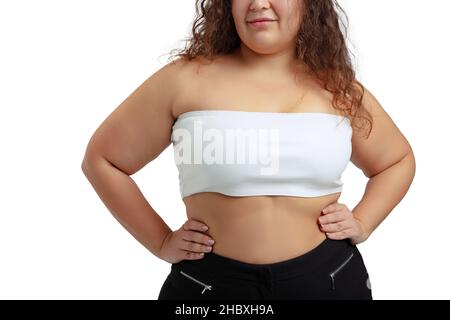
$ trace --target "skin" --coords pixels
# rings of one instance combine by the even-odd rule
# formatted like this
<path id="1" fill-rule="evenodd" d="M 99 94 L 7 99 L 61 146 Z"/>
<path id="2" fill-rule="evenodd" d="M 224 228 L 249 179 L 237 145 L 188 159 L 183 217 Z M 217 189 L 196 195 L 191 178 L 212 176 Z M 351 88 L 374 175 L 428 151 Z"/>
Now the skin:
<path id="1" fill-rule="evenodd" d="M 242 44 L 236 51 L 219 57 L 208 65 L 201 65 L 201 59 L 189 62 L 180 59 L 158 70 L 117 107 L 95 132 L 88 145 L 82 166 L 83 171 L 102 200 L 118 221 L 141 243 L 158 257 L 172 263 L 185 259 L 202 259 L 198 252 L 207 252 L 207 239 L 215 239 L 212 252 L 248 263 L 272 263 L 289 259 L 308 252 L 328 237 L 334 239 L 348 238 L 355 244 L 365 241 L 407 191 L 415 172 L 415 162 L 411 147 L 400 131 L 368 89 L 362 103 L 374 117 L 374 127 L 369 140 L 353 133 L 351 162 L 360 169 L 369 179 L 363 199 L 351 210 L 344 204 L 338 202 L 341 193 L 313 197 L 265 196 L 233 197 L 211 192 L 197 193 L 183 199 L 186 206 L 187 223 L 173 232 L 145 199 L 131 176 L 159 155 L 170 143 L 172 126 L 178 115 L 188 111 L 218 109 L 273 112 L 320 112 L 338 114 L 331 104 L 332 95 L 317 86 L 315 82 L 302 73 L 302 66 L 293 68 L 293 44 L 301 19 L 302 2 L 284 0 L 232 1 L 234 19 Z M 278 19 L 270 27 L 256 30 L 245 21 L 263 15 Z M 210 227 L 206 232 L 199 228 L 203 225 Z"/>
<path id="2" fill-rule="evenodd" d="M 232 13 L 237 32 L 241 40 L 241 46 L 240 55 L 241 67 L 258 75 L 261 79 L 274 77 L 283 78 L 287 75 L 291 74 L 294 70 L 292 65 L 295 60 L 295 41 L 302 19 L 303 5 L 303 1 L 290 1 L 286 0 L 270 1 L 264 0 L 254 1 L 246 0 L 242 1 L 232 0 Z M 264 17 L 276 20 L 264 27 L 254 27 L 248 22 L 256 18 L 260 18 Z"/>

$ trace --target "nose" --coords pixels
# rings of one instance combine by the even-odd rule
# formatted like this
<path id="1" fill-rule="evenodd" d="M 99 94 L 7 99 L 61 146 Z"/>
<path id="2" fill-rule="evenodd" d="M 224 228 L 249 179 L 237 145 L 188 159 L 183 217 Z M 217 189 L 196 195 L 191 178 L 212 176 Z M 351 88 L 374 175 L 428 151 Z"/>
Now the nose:
<path id="1" fill-rule="evenodd" d="M 265 8 L 269 8 L 270 6 L 270 1 L 266 0 L 255 0 L 251 2 L 250 10 L 259 10 Z"/>

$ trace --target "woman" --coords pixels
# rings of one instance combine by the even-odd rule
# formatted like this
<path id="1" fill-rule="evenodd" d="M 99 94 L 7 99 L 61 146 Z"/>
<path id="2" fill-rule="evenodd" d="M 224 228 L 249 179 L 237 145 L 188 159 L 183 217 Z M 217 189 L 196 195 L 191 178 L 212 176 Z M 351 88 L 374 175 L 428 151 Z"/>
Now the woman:
<path id="1" fill-rule="evenodd" d="M 88 144 L 82 167 L 85 174 L 109 210 L 131 234 L 155 255 L 171 264 L 171 271 L 160 290 L 159 299 L 373 299 L 369 275 L 356 244 L 364 242 L 407 192 L 415 173 L 414 155 L 408 142 L 372 94 L 356 80 L 342 32 L 338 13 L 339 5 L 331 0 L 215 0 L 197 2 L 197 15 L 190 44 L 177 60 L 161 68 L 133 92 L 98 128 Z M 178 230 L 172 231 L 145 199 L 130 176 L 157 157 L 170 143 L 174 144 L 176 164 L 179 170 L 181 196 L 186 206 L 188 221 Z M 340 177 L 350 160 L 369 178 L 364 197 L 353 210 L 338 201 L 343 187 Z M 234 138 L 248 137 L 254 144 L 232 146 L 228 130 L 235 134 Z M 227 161 L 240 151 L 264 161 Z"/>

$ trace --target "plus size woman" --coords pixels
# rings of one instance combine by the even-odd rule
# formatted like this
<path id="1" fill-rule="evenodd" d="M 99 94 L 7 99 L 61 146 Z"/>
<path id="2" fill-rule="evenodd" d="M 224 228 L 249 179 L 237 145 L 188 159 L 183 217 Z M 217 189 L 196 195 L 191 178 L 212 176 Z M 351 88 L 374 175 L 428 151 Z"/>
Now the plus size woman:
<path id="1" fill-rule="evenodd" d="M 159 299 L 373 299 L 369 273 L 356 245 L 366 240 L 405 195 L 415 175 L 415 160 L 411 146 L 373 95 L 356 79 L 347 48 L 339 13 L 342 9 L 334 0 L 211 0 L 196 2 L 197 15 L 189 44 L 178 58 L 153 74 L 126 99 L 96 130 L 88 144 L 82 165 L 83 171 L 99 196 L 117 220 L 143 245 L 156 256 L 171 264 L 171 270 L 160 289 Z M 174 157 L 179 173 L 180 195 L 186 207 L 187 221 L 177 230 L 171 230 L 145 199 L 131 176 L 159 155 L 171 143 L 174 148 Z M 338 200 L 344 188 L 340 177 L 350 161 L 369 179 L 362 199 L 352 210 Z"/>

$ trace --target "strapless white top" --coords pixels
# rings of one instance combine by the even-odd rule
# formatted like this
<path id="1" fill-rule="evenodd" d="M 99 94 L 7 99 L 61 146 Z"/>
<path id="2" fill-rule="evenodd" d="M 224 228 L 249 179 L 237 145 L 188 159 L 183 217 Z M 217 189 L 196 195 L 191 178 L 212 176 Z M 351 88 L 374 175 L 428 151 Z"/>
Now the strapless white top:
<path id="1" fill-rule="evenodd" d="M 171 139 L 174 149 L 174 157 L 179 173 L 179 185 L 182 198 L 201 192 L 215 192 L 231 196 L 250 196 L 269 195 L 307 197 L 314 197 L 341 192 L 343 187 L 341 176 L 350 161 L 352 149 L 352 128 L 348 117 L 326 113 L 299 112 L 295 113 L 262 112 L 226 110 L 197 110 L 181 113 L 173 124 Z"/>

